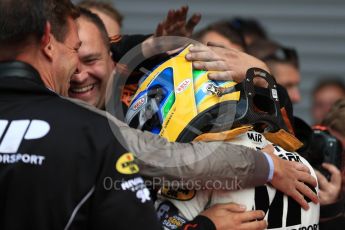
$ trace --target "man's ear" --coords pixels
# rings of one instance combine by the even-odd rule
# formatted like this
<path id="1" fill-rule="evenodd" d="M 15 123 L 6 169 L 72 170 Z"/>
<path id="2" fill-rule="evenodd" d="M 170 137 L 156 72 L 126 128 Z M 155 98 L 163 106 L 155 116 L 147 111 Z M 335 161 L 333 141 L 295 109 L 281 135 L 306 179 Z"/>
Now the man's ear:
<path id="1" fill-rule="evenodd" d="M 43 53 L 47 58 L 51 60 L 53 56 L 53 47 L 52 40 L 54 39 L 51 32 L 51 24 L 48 22 L 47 21 L 44 29 L 44 33 L 41 40 L 41 48 L 43 52 Z"/>

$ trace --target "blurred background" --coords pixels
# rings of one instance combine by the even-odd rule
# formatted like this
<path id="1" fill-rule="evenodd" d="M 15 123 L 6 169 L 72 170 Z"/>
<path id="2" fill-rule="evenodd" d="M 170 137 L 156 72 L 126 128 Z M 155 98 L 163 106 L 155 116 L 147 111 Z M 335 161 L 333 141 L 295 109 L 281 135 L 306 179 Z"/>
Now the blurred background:
<path id="1" fill-rule="evenodd" d="M 298 52 L 300 60 L 301 74 L 301 82 L 300 87 L 302 98 L 300 102 L 294 105 L 294 111 L 296 115 L 304 119 L 311 124 L 312 122 L 310 114 L 311 104 L 311 92 L 316 83 L 326 76 L 337 76 L 345 82 L 345 0 L 278 0 L 243 0 L 239 1 L 229 0 L 176 0 L 172 1 L 152 0 L 112 0 L 106 1 L 113 4 L 124 16 L 123 27 L 123 34 L 146 34 L 153 33 L 157 25 L 166 15 L 169 9 L 177 9 L 183 5 L 188 5 L 190 14 L 195 12 L 202 13 L 202 20 L 195 30 L 197 31 L 212 22 L 237 16 L 255 18 L 262 24 L 267 31 L 270 37 L 285 46 L 289 46 L 295 48 Z M 77 3 L 80 1 L 76 0 L 73 2 Z"/>

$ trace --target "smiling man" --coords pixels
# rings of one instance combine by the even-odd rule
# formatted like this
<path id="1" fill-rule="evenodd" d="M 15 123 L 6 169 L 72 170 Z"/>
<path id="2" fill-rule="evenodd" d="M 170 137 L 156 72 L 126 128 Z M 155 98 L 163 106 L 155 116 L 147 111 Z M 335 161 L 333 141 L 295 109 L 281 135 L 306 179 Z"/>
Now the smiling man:
<path id="1" fill-rule="evenodd" d="M 70 88 L 68 93 L 70 97 L 82 100 L 94 106 L 101 108 L 104 106 L 104 97 L 107 83 L 111 74 L 114 69 L 114 64 L 111 58 L 110 51 L 110 45 L 105 30 L 100 30 L 99 28 L 104 26 L 101 21 L 94 17 L 87 17 L 82 15 L 77 21 L 79 25 L 79 29 L 78 33 L 82 44 L 78 52 L 80 62 L 75 73 L 72 77 L 70 83 Z M 86 10 L 82 9 L 80 10 L 83 12 Z"/>

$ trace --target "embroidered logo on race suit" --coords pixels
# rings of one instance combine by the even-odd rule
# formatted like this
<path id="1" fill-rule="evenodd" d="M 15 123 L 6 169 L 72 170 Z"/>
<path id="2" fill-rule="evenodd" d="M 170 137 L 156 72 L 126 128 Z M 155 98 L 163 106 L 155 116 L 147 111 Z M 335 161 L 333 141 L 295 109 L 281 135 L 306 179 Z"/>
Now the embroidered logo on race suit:
<path id="1" fill-rule="evenodd" d="M 302 163 L 299 155 L 295 153 L 291 152 L 288 152 L 284 150 L 284 149 L 279 146 L 274 144 L 275 145 L 273 145 L 276 152 L 279 158 L 280 157 L 282 159 L 290 161 L 293 161 Z"/>
<path id="2" fill-rule="evenodd" d="M 0 163 L 4 163 L 12 164 L 17 162 L 21 162 L 26 164 L 41 165 L 45 158 L 44 156 L 29 154 L 27 153 L 23 154 L 18 152 L 18 150 L 23 141 L 27 141 L 40 139 L 47 135 L 50 130 L 50 125 L 46 121 L 40 120 L 27 120 L 15 120 L 10 122 L 7 120 L 0 120 L 0 136 L 1 140 L 0 147 Z"/>
<path id="3" fill-rule="evenodd" d="M 161 190 L 161 195 L 163 195 L 165 197 L 181 201 L 186 201 L 190 200 L 195 196 L 196 192 L 195 190 L 177 189 L 170 189 L 163 187 Z"/>
<path id="4" fill-rule="evenodd" d="M 254 142 L 261 143 L 263 142 L 263 135 L 259 133 L 255 132 L 248 131 L 247 133 L 247 137 L 252 141 Z"/>
<path id="5" fill-rule="evenodd" d="M 126 175 L 138 173 L 139 172 L 139 168 L 137 164 L 134 161 L 134 155 L 131 153 L 124 153 L 117 161 L 115 167 L 118 172 L 122 174 L 128 174 Z"/>
<path id="6" fill-rule="evenodd" d="M 144 203 L 151 200 L 150 193 L 146 186 L 145 187 L 144 180 L 140 177 L 136 177 L 136 178 L 125 181 L 121 183 L 121 187 L 124 191 L 128 190 L 136 193 L 136 197 L 142 202 L 140 203 Z"/>
<path id="7" fill-rule="evenodd" d="M 290 197 L 284 198 L 284 194 L 282 192 L 278 191 L 273 192 L 273 188 L 269 186 L 261 186 L 259 187 L 255 187 L 255 206 L 257 210 L 263 210 L 266 214 L 268 222 L 268 229 L 274 228 L 275 229 L 286 229 L 286 227 L 291 227 L 299 224 L 299 228 L 291 228 L 291 230 L 303 230 L 312 229 L 310 230 L 318 229 L 316 224 L 305 226 L 306 222 L 302 218 L 302 211 L 300 205 L 294 200 Z M 290 161 L 294 161 L 302 163 L 300 156 L 296 153 L 286 151 L 281 147 L 273 143 L 274 150 L 274 154 L 282 159 Z M 306 185 L 317 195 L 317 188 L 311 186 L 307 184 Z M 309 204 L 311 201 L 308 197 L 304 197 Z M 315 208 L 309 212 L 316 212 L 319 210 Z M 309 168 L 312 170 L 311 165 Z M 256 148 L 260 150 L 262 148 Z"/>
<path id="8" fill-rule="evenodd" d="M 171 230 L 176 229 L 180 229 L 187 221 L 185 218 L 181 217 L 178 213 L 178 209 L 169 201 L 165 201 L 161 203 L 157 209 L 157 215 L 162 225 L 163 226 Z"/>
<path id="9" fill-rule="evenodd" d="M 178 229 L 182 227 L 187 221 L 183 218 L 178 215 L 176 215 L 168 217 L 168 219 L 163 220 L 162 225 L 167 228 L 172 230 L 174 229 Z"/>
<path id="10" fill-rule="evenodd" d="M 177 209 L 172 203 L 168 201 L 165 201 L 161 203 L 157 209 L 157 215 L 160 220 L 164 219 L 165 217 L 166 219 L 169 214 L 169 213 L 173 212 L 177 213 Z"/>

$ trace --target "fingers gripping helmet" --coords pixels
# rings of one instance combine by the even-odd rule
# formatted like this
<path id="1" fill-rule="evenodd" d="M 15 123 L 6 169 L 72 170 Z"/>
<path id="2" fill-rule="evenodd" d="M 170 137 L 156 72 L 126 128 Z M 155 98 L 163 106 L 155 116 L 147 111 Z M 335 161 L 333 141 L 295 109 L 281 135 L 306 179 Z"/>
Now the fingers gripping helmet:
<path id="1" fill-rule="evenodd" d="M 178 54 L 157 67 L 151 72 L 145 76 L 132 100 L 126 115 L 126 121 L 130 126 L 158 134 L 166 138 L 170 141 L 190 142 L 197 136 L 205 132 L 226 130 L 231 128 L 235 116 L 236 104 L 240 97 L 240 92 L 235 90 L 235 81 L 212 81 L 207 78 L 208 71 L 193 70 L 192 63 L 186 60 L 185 56 L 188 52 L 188 46 Z"/>

